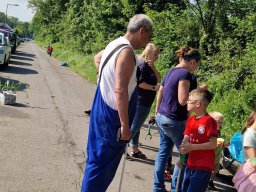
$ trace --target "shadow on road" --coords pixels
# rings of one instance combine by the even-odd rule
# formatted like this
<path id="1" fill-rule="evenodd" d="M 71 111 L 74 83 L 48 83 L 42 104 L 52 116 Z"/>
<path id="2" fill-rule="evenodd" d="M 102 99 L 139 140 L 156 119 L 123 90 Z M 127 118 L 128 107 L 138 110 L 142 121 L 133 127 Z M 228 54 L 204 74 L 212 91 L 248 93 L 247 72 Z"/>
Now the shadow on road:
<path id="1" fill-rule="evenodd" d="M 154 166 L 155 160 L 151 159 L 147 159 L 149 158 L 145 159 L 133 158 L 128 160 L 131 161 L 136 161 L 137 162 L 146 164 Z"/>
<path id="2" fill-rule="evenodd" d="M 28 63 L 15 60 L 11 60 L 10 63 L 12 65 L 20 65 L 27 66 L 31 66 L 33 65 Z"/>
<path id="3" fill-rule="evenodd" d="M 158 152 L 158 148 L 146 145 L 142 144 L 141 143 L 140 148 L 150 150 L 156 152 Z"/>
<path id="4" fill-rule="evenodd" d="M 16 103 L 11 106 L 13 106 L 23 108 L 25 108 L 30 107 L 28 105 L 20 103 Z"/>
<path id="5" fill-rule="evenodd" d="M 34 61 L 35 60 L 28 57 L 19 56 L 15 55 L 13 55 L 12 54 L 11 59 L 22 60 Z"/>
<path id="6" fill-rule="evenodd" d="M 27 57 L 31 57 L 35 58 L 36 56 L 34 54 L 30 54 L 25 52 L 20 51 L 16 51 L 15 55 L 20 56 Z"/>
<path id="7" fill-rule="evenodd" d="M 16 74 L 38 74 L 38 72 L 34 70 L 30 69 L 23 68 L 12 66 L 7 66 L 9 67 L 5 69 L 5 72 Z"/>

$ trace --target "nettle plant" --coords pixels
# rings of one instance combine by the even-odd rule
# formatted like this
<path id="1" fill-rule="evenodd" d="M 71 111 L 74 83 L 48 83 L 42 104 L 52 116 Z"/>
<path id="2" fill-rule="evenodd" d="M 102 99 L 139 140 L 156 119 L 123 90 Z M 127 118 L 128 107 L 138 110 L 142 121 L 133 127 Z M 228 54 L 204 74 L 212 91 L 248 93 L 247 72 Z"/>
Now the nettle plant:
<path id="1" fill-rule="evenodd" d="M 0 92 L 5 93 L 3 92 L 7 93 L 6 92 L 13 94 L 15 94 L 21 87 L 22 83 L 20 82 L 18 83 L 12 82 L 9 80 L 6 81 L 6 82 L 2 84 L 2 82 L 0 82 Z"/>

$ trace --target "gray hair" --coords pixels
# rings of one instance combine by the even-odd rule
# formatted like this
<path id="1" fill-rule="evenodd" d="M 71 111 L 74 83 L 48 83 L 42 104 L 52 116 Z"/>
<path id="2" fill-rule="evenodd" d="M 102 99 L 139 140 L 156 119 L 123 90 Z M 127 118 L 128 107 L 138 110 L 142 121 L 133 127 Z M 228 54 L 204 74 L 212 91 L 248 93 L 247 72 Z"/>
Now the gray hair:
<path id="1" fill-rule="evenodd" d="M 147 31 L 152 30 L 153 23 L 152 21 L 147 15 L 143 14 L 137 14 L 131 18 L 128 25 L 127 30 L 129 32 L 137 32 L 140 28 L 144 28 Z"/>

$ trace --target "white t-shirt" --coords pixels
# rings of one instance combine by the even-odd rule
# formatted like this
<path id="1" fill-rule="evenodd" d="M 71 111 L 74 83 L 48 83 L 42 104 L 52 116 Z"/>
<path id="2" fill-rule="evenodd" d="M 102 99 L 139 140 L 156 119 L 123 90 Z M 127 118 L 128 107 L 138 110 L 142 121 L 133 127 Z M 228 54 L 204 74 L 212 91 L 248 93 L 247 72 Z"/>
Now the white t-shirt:
<path id="1" fill-rule="evenodd" d="M 246 162 L 249 158 L 244 147 L 252 147 L 256 148 L 256 131 L 254 129 L 248 128 L 247 128 L 243 135 L 243 147 L 244 159 Z"/>
<path id="2" fill-rule="evenodd" d="M 103 69 L 100 84 L 100 88 L 102 97 L 106 104 L 110 107 L 115 110 L 117 110 L 116 104 L 115 91 L 115 68 L 116 58 L 122 49 L 128 46 L 132 47 L 131 46 L 130 43 L 127 39 L 123 37 L 119 37 L 119 38 L 109 43 L 105 49 L 102 55 L 101 62 L 100 61 L 99 71 L 101 71 L 101 69 L 102 65 L 106 58 L 115 48 L 121 44 L 128 44 L 128 45 L 121 48 L 114 53 L 107 63 Z M 129 83 L 128 86 L 128 90 L 129 100 L 131 97 L 132 93 L 133 93 L 137 83 L 136 74 L 137 67 L 135 65 L 134 70 Z M 136 63 L 137 63 L 137 59 L 135 55 L 134 59 L 136 59 Z"/>

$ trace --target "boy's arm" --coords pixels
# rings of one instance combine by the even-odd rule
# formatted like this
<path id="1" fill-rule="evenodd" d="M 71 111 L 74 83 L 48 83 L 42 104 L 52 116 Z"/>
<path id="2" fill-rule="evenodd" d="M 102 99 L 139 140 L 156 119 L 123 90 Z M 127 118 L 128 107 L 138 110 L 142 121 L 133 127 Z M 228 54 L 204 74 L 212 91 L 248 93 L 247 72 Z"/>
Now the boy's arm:
<path id="1" fill-rule="evenodd" d="M 181 154 L 184 154 L 189 153 L 185 151 L 185 149 L 184 144 L 185 146 L 188 142 L 189 144 L 189 136 L 188 135 L 184 135 L 184 137 L 180 146 L 180 150 L 179 150 Z"/>
<path id="2" fill-rule="evenodd" d="M 185 143 L 189 142 L 189 136 L 188 135 L 184 135 L 184 137 L 182 141 L 182 144 Z"/>
<path id="3" fill-rule="evenodd" d="M 182 155 L 183 154 L 187 153 L 193 150 L 202 150 L 215 149 L 217 144 L 217 137 L 210 137 L 210 138 L 209 142 L 198 144 L 192 144 L 188 142 L 182 143 L 181 148 Z"/>

